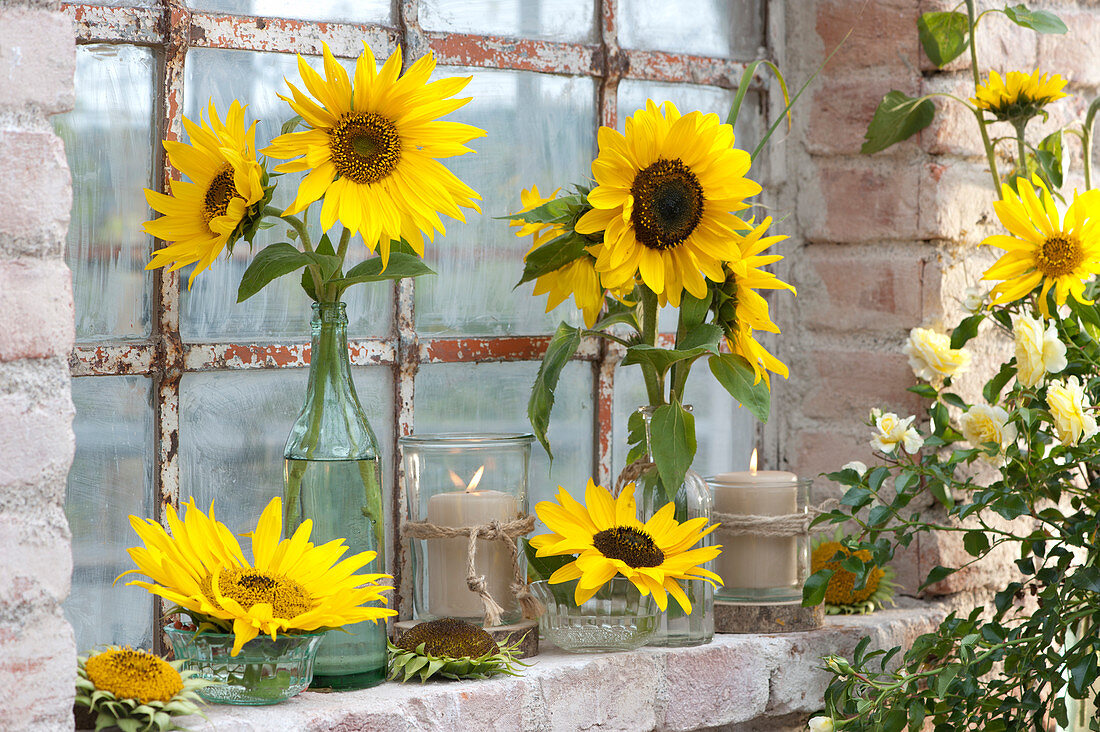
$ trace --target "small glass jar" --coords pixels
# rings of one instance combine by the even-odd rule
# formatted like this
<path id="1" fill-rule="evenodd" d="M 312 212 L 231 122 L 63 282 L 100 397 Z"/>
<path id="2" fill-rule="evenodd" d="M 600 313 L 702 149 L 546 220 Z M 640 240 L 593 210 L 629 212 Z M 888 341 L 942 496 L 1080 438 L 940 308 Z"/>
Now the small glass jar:
<path id="1" fill-rule="evenodd" d="M 533 435 L 524 433 L 499 434 L 443 433 L 401 437 L 408 520 L 449 527 L 483 526 L 495 520 L 503 524 L 525 517 L 528 510 L 528 472 Z M 410 539 L 412 554 L 414 617 L 423 620 L 453 617 L 480 624 L 484 613 L 481 598 L 467 586 L 468 538 Z M 487 591 L 503 609 L 501 624 L 518 623 L 522 612 L 511 588 L 514 572 L 511 552 L 503 542 L 479 540 L 476 550 L 475 572 L 485 577 Z M 521 548 L 518 556 L 525 577 L 525 556 Z"/>
<path id="2" fill-rule="evenodd" d="M 192 629 L 181 629 L 169 626 L 163 629 L 171 643 L 176 660 L 184 661 L 184 668 L 196 671 L 199 677 L 216 683 L 197 690 L 198 695 L 208 702 L 233 705 L 254 706 L 276 704 L 296 695 L 307 688 L 313 679 L 314 661 L 325 632 L 280 635 L 274 640 L 261 634 L 244 645 L 235 657 L 231 654 L 235 640 L 235 634 L 215 633 L 197 633 Z"/>
<path id="3" fill-rule="evenodd" d="M 577 580 L 552 585 L 545 581 L 531 583 L 532 592 L 547 608 L 539 618 L 540 630 L 543 636 L 563 650 L 574 652 L 610 652 L 636 649 L 646 644 L 657 630 L 659 611 L 652 594 L 642 596 L 636 587 L 625 577 L 613 577 L 582 605 L 576 606 L 574 600 Z"/>
<path id="4" fill-rule="evenodd" d="M 808 533 L 789 535 L 767 535 L 770 529 L 762 527 L 759 533 L 729 533 L 718 528 L 718 540 L 723 546 L 722 554 L 716 559 L 714 571 L 723 578 L 723 586 L 718 589 L 716 600 L 727 602 L 774 603 L 801 601 L 803 584 L 809 573 L 810 559 L 810 538 Z M 772 470 L 760 473 L 733 473 L 706 479 L 712 493 L 714 514 L 728 514 L 736 516 L 803 516 L 807 514 L 812 480 Z"/>

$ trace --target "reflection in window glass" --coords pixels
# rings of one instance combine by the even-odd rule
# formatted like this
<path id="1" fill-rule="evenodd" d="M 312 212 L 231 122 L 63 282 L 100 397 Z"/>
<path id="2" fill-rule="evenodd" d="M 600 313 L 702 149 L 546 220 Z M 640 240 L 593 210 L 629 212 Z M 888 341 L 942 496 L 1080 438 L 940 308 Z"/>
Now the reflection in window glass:
<path id="1" fill-rule="evenodd" d="M 697 453 L 692 468 L 703 476 L 729 471 L 746 469 L 750 453 L 756 442 L 756 422 L 750 412 L 738 404 L 714 378 L 703 359 L 691 369 L 683 402 L 692 406 L 696 422 Z M 624 468 L 629 448 L 627 438 L 627 420 L 637 408 L 648 404 L 643 380 L 639 369 L 634 366 L 619 366 L 615 375 L 612 466 L 615 476 Z"/>
<path id="2" fill-rule="evenodd" d="M 77 649 L 84 651 L 98 644 L 115 643 L 149 648 L 152 638 L 152 597 L 140 588 L 111 585 L 118 575 L 134 567 L 125 550 L 139 542 L 129 524 L 129 515 L 152 516 L 153 456 L 153 418 L 151 380 L 141 376 L 97 376 L 72 379 L 72 396 L 75 408 L 74 430 L 77 448 L 68 478 L 65 509 L 72 535 L 73 563 L 72 587 L 64 611 L 76 634 Z"/>
<path id="3" fill-rule="evenodd" d="M 218 519 L 235 531 L 249 531 L 269 501 L 283 492 L 283 452 L 288 434 L 303 405 L 308 369 L 286 369 L 228 372 L 188 373 L 183 376 L 180 386 L 180 501 L 194 495 L 197 504 L 205 510 L 213 499 Z M 385 516 L 391 516 L 393 394 L 390 368 L 377 366 L 351 368 L 357 394 L 376 435 L 382 455 Z M 387 540 L 392 541 L 393 533 L 387 525 Z"/>
<path id="4" fill-rule="evenodd" d="M 533 283 L 512 291 L 522 272 L 522 258 L 531 244 L 529 237 L 519 240 L 505 221 L 492 218 L 520 210 L 520 191 L 536 183 L 544 195 L 563 185 L 588 179 L 595 146 L 596 115 L 594 85 L 592 79 L 510 71 L 491 71 L 439 67 L 435 76 L 473 75 L 462 96 L 473 96 L 473 100 L 446 118 L 484 128 L 489 136 L 472 140 L 470 146 L 478 152 L 445 160 L 448 167 L 482 196 L 482 214 L 467 212 L 467 224 L 447 221 L 448 235 L 427 244 L 426 261 L 439 275 L 419 279 L 416 286 L 416 323 L 419 332 L 437 334 L 530 334 L 551 332 L 562 318 L 578 324 L 581 319 L 566 305 L 551 315 L 544 314 L 546 297 L 532 298 Z"/>
<path id="5" fill-rule="evenodd" d="M 462 432 L 531 432 L 531 427 L 526 415 L 527 401 L 538 370 L 539 363 L 486 363 L 482 364 L 427 364 L 421 367 L 416 380 L 415 397 L 415 433 Z M 550 444 L 555 456 L 552 467 L 543 447 L 536 441 L 532 446 L 532 458 L 529 473 L 529 509 L 532 513 L 538 501 L 552 499 L 559 485 L 565 486 L 575 497 L 582 493 L 588 479 L 594 477 L 593 400 L 594 387 L 592 364 L 571 361 L 561 373 L 549 433 Z"/>
<path id="6" fill-rule="evenodd" d="M 72 270 L 76 319 L 76 336 L 79 341 L 145 337 L 150 333 L 151 274 L 144 271 L 152 240 L 141 232 L 141 224 L 151 216 L 142 190 L 151 184 L 153 143 L 152 112 L 154 58 L 151 49 L 128 46 L 78 46 L 75 80 L 76 98 L 73 112 L 53 117 L 56 131 L 64 141 L 72 179 L 73 205 L 66 250 L 67 261 Z"/>
<path id="7" fill-rule="evenodd" d="M 419 22 L 425 30 L 493 35 L 527 38 L 542 38 L 556 41 L 579 42 L 593 41 L 595 34 L 595 0 L 419 0 Z"/>
<path id="8" fill-rule="evenodd" d="M 281 276 L 244 303 L 236 303 L 239 280 L 252 259 L 248 244 L 241 240 L 228 260 L 223 256 L 196 278 L 192 291 L 185 290 L 191 267 L 181 270 L 183 289 L 180 328 L 184 341 L 285 340 L 309 340 L 310 300 L 300 286 L 300 276 Z M 197 48 L 188 53 L 186 75 L 186 117 L 197 120 L 212 98 L 223 116 L 234 98 L 247 105 L 246 119 L 257 119 L 256 144 L 260 150 L 279 134 L 282 123 L 294 115 L 290 107 L 275 95 L 289 93 L 283 77 L 302 90 L 295 55 Z M 344 293 L 349 319 L 348 333 L 351 338 L 389 333 L 394 289 L 388 282 L 354 286 Z M 302 172 L 281 176 L 272 205 L 284 210 L 293 200 Z M 286 226 L 279 225 L 258 233 L 252 246 L 255 252 L 275 242 L 288 241 Z M 369 256 L 361 237 L 356 236 L 348 247 L 347 268 Z M 315 204 L 307 211 L 312 218 L 311 232 L 315 242 L 320 238 L 319 205 Z M 328 234 L 337 242 L 341 231 L 338 223 Z M 314 68 L 322 68 L 319 56 L 308 60 Z M 268 160 L 269 173 L 281 161 Z M 342 60 L 351 72 L 355 62 Z"/>
<path id="9" fill-rule="evenodd" d="M 244 15 L 302 19 L 307 20 L 390 24 L 393 18 L 392 11 L 393 0 L 187 0 L 187 4 L 194 9 Z"/>
<path id="10" fill-rule="evenodd" d="M 684 4 L 659 0 L 619 0 L 619 42 L 623 48 L 666 51 L 674 53 L 744 59 L 756 58 L 760 47 L 764 45 L 763 30 L 763 3 L 759 0 L 693 0 L 687 12 Z"/>

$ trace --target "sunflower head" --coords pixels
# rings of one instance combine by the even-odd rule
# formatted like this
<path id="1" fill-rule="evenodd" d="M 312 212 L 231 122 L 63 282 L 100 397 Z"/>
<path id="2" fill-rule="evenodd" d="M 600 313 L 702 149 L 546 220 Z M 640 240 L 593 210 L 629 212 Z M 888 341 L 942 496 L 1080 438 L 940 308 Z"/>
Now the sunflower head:
<path id="1" fill-rule="evenodd" d="M 395 640 L 394 645 L 406 651 L 415 651 L 422 643 L 425 647 L 425 651 L 435 656 L 460 657 L 470 657 L 475 658 L 496 653 L 500 650 L 491 635 L 482 628 L 456 618 L 442 618 L 436 620 L 419 623 L 403 633 Z"/>
<path id="2" fill-rule="evenodd" d="M 212 100 L 208 109 L 208 119 L 199 119 L 198 124 L 185 117 L 183 121 L 190 142 L 164 141 L 165 150 L 172 165 L 189 179 L 171 183 L 171 196 L 146 189 L 145 194 L 150 207 L 163 215 L 144 224 L 142 230 L 170 244 L 155 251 L 147 270 L 171 264 L 171 271 L 197 262 L 189 280 L 190 287 L 198 273 L 209 267 L 223 250 L 231 253 L 235 243 L 242 238 L 250 244 L 259 228 L 265 206 L 270 202 L 274 187 L 269 181 L 266 169 L 255 159 L 255 121 L 246 127 L 245 108 L 236 101 L 232 103 L 223 123 Z"/>
<path id="3" fill-rule="evenodd" d="M 394 643 L 389 644 L 390 678 L 406 681 L 418 674 L 422 683 L 435 675 L 453 679 L 468 679 L 487 678 L 501 674 L 518 675 L 518 667 L 526 665 L 517 660 L 522 639 L 500 648 L 489 633 L 477 626 L 455 618 L 442 618 L 432 621 L 419 623 L 400 635 Z"/>
<path id="4" fill-rule="evenodd" d="M 813 550 L 811 560 L 811 571 L 816 572 L 822 569 L 832 569 L 833 574 L 828 583 L 825 596 L 826 611 L 830 614 L 863 614 L 883 607 L 886 602 L 892 602 L 894 587 L 891 580 L 894 575 L 891 567 L 873 567 L 863 588 L 855 590 L 855 575 L 841 566 L 843 559 L 853 555 L 838 539 L 820 542 Z M 859 550 L 853 554 L 865 563 L 871 560 L 871 553 L 867 550 Z"/>
<path id="5" fill-rule="evenodd" d="M 970 101 L 978 108 L 989 112 L 998 120 L 1017 124 L 1043 113 L 1043 106 L 1068 95 L 1062 91 L 1067 83 L 1065 79 L 1056 74 L 1040 75 L 1037 68 L 1032 74 L 1015 71 L 1009 71 L 1003 79 L 996 71 L 991 71 L 985 85 L 979 85 L 976 89 L 976 96 Z"/>
<path id="6" fill-rule="evenodd" d="M 76 708 L 100 729 L 113 726 L 151 731 L 178 729 L 171 718 L 199 713 L 197 690 L 212 683 L 195 676 L 195 672 L 182 669 L 183 661 L 169 662 L 143 650 L 112 646 L 92 655 L 78 657 L 78 675 L 76 683 Z"/>

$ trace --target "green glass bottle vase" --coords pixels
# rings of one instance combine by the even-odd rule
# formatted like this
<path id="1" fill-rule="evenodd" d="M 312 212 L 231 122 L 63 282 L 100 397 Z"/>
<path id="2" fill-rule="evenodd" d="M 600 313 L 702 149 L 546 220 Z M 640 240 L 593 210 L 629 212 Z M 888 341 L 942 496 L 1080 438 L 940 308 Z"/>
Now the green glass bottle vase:
<path id="1" fill-rule="evenodd" d="M 307 518 L 313 522 L 311 540 L 316 546 L 343 537 L 349 547 L 345 557 L 368 550 L 379 554 L 365 571 L 386 572 L 384 532 L 382 517 L 382 478 L 379 445 L 357 396 L 351 376 L 347 339 L 347 320 L 345 303 L 325 303 L 313 303 L 311 360 L 305 402 L 286 442 L 284 482 L 285 529 L 288 537 Z M 314 669 L 313 688 L 362 689 L 384 681 L 386 673 L 386 624 L 366 621 L 327 633 L 320 647 Z"/>

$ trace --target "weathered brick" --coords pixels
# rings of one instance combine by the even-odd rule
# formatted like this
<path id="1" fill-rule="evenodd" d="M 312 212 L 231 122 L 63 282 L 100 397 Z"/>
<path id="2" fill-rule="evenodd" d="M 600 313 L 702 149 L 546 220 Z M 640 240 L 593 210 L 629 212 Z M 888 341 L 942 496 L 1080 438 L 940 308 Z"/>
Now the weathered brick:
<path id="1" fill-rule="evenodd" d="M 68 596 L 72 566 L 70 536 L 60 506 L 56 504 L 52 506 L 41 505 L 38 515 L 33 518 L 23 514 L 0 513 L 0 555 L 6 559 L 0 566 L 0 606 L 5 608 L 0 617 L 11 616 L 14 608 L 51 608 L 60 604 Z"/>
<path id="2" fill-rule="evenodd" d="M 868 3 L 861 0 L 821 0 L 817 6 L 816 30 L 824 45 L 827 54 L 843 41 L 843 46 L 826 67 L 831 72 L 847 69 L 866 69 L 882 72 L 895 71 L 906 74 L 917 67 L 919 48 L 916 24 L 918 16 L 916 0 L 880 0 Z"/>
<path id="3" fill-rule="evenodd" d="M 1055 11 L 1068 27 L 1068 33 L 1062 35 L 1046 34 L 1038 36 L 1038 57 L 1044 61 L 1039 71 L 1046 73 L 1057 73 L 1078 85 L 1093 87 L 1100 86 L 1100 49 L 1097 44 L 1100 37 L 1100 13 L 1095 8 L 1091 10 L 1083 9 L 1079 11 L 1065 10 Z"/>
<path id="4" fill-rule="evenodd" d="M 814 94 L 813 103 L 807 106 L 809 118 L 807 126 L 807 148 L 811 153 L 821 155 L 858 154 L 863 143 L 865 132 L 882 97 L 890 91 L 897 90 L 913 96 L 918 92 L 918 81 L 909 73 L 895 78 L 864 78 L 860 76 L 827 77 L 822 79 Z M 898 154 L 899 148 L 891 147 L 879 155 Z"/>
<path id="5" fill-rule="evenodd" d="M 898 413 L 902 418 L 920 410 L 920 399 L 905 390 L 916 381 L 900 343 L 895 350 L 889 351 L 851 351 L 837 350 L 812 352 L 805 360 L 810 368 L 805 375 L 810 384 L 802 409 L 804 415 L 816 419 L 843 420 L 856 425 L 866 418 L 870 409 L 875 407 Z"/>
<path id="6" fill-rule="evenodd" d="M 816 503 L 830 497 L 839 497 L 840 491 L 836 485 L 819 476 L 823 473 L 835 472 L 850 461 L 858 460 L 870 465 L 873 460 L 873 453 L 869 445 L 870 430 L 862 424 L 867 415 L 865 410 L 860 414 L 849 413 L 839 414 L 831 422 L 837 426 L 826 429 L 805 427 L 798 430 L 789 441 L 787 467 L 800 475 L 814 480 L 812 500 Z"/>
<path id="7" fill-rule="evenodd" d="M 0 394 L 0 488 L 21 484 L 32 484 L 66 470 L 71 463 L 74 450 L 74 440 L 72 428 L 73 408 L 70 394 L 67 389 L 48 397 L 35 399 L 22 392 Z M 52 488 L 63 492 L 64 484 Z"/>
<path id="8" fill-rule="evenodd" d="M 919 191 L 919 238 L 934 239 L 969 240 L 993 214 L 992 204 L 995 199 L 992 182 L 987 166 L 962 160 L 942 158 L 928 163 L 919 168 L 921 175 Z"/>
<path id="9" fill-rule="evenodd" d="M 75 65 L 75 42 L 72 24 L 64 14 L 41 8 L 9 6 L 0 8 L 0 68 L 7 69 L 0 77 L 0 109 L 11 109 L 30 105 L 47 114 L 53 114 L 71 109 L 74 101 L 73 80 Z"/>
<path id="10" fill-rule="evenodd" d="M 74 328 L 71 272 L 64 262 L 23 258 L 18 260 L 0 261 L 0 312 L 4 313 L 5 327 L 0 330 L 0 362 L 24 358 L 41 358 L 68 354 L 74 342 Z"/>
<path id="11" fill-rule="evenodd" d="M 926 262 L 920 250 L 890 251 L 872 254 L 838 251 L 836 245 L 810 245 L 795 265 L 797 274 L 792 278 L 799 283 L 799 304 L 803 319 L 808 326 L 817 329 L 845 332 L 906 330 L 923 319 L 923 277 Z"/>
<path id="12" fill-rule="evenodd" d="M 920 147 L 932 155 L 947 155 L 984 158 L 985 152 L 977 122 L 972 112 L 962 104 L 949 98 L 939 98 L 935 100 L 936 110 L 932 123 L 919 133 Z M 953 74 L 940 74 L 922 80 L 920 93 L 924 95 L 934 93 L 947 93 L 963 99 L 970 99 L 975 93 L 970 75 L 960 72 Z M 1001 131 L 991 130 L 991 134 L 1011 134 L 1011 129 Z"/>
<path id="13" fill-rule="evenodd" d="M 846 159 L 818 159 L 810 171 L 820 192 L 818 200 L 808 189 L 797 212 L 807 241 L 858 242 L 882 240 L 908 240 L 917 238 L 917 194 L 921 172 L 919 167 L 894 160 Z"/>
<path id="14" fill-rule="evenodd" d="M 72 707 L 76 661 L 75 642 L 71 628 L 58 610 L 53 613 L 36 615 L 19 623 L 0 623 L 0 730 L 73 730 Z"/>
<path id="15" fill-rule="evenodd" d="M 0 253 L 18 254 L 60 254 L 69 222 L 71 202 L 70 178 L 62 141 L 50 131 L 0 130 L 0 159 L 4 173 L 0 177 L 0 210 L 5 214 L 0 219 Z"/>

